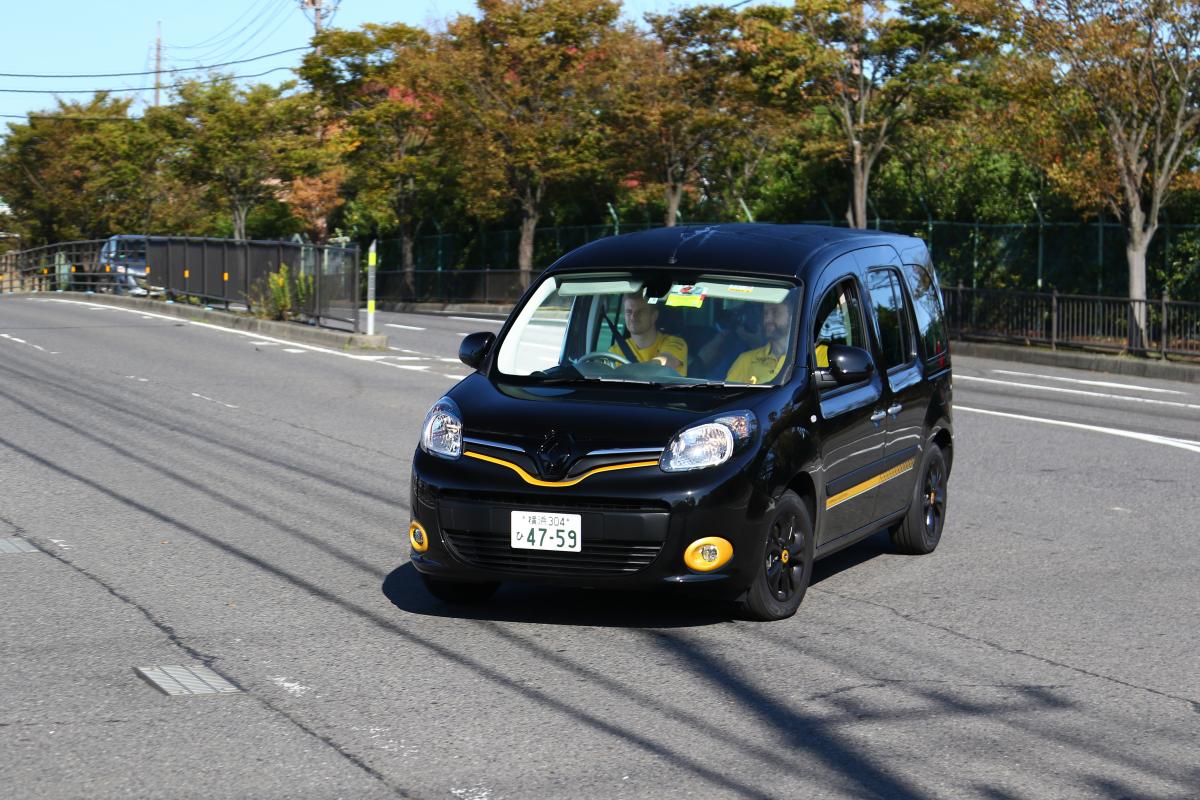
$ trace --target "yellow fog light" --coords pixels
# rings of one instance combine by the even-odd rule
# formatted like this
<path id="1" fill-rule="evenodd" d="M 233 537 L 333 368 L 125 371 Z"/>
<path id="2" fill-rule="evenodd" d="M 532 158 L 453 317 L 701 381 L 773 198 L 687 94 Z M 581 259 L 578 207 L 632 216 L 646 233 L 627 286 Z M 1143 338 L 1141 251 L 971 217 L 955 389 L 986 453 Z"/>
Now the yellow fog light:
<path id="1" fill-rule="evenodd" d="M 718 569 L 726 564 L 733 555 L 733 548 L 730 542 L 720 537 L 707 537 L 695 541 L 686 548 L 684 555 L 684 561 L 690 570 L 701 572 L 709 572 Z"/>
<path id="2" fill-rule="evenodd" d="M 410 525 L 409 531 L 410 543 L 413 549 L 418 553 L 422 553 L 428 550 L 429 542 L 426 532 L 422 525 L 418 521 L 413 521 Z"/>

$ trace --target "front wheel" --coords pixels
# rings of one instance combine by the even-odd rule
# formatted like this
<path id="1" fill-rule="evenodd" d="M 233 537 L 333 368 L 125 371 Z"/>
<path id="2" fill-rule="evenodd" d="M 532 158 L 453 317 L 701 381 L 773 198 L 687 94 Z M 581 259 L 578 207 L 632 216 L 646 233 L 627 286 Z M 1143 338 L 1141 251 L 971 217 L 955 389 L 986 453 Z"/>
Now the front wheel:
<path id="1" fill-rule="evenodd" d="M 482 583 L 454 581 L 420 573 L 421 579 L 426 589 L 436 598 L 448 604 L 461 605 L 467 605 L 480 603 L 490 598 L 499 587 L 499 582 L 488 582 Z"/>
<path id="2" fill-rule="evenodd" d="M 931 444 L 923 458 L 910 507 L 902 522 L 892 531 L 892 539 L 897 549 L 903 554 L 920 555 L 932 553 L 939 543 L 944 524 L 947 504 L 947 489 L 948 471 L 943 451 L 936 445 Z"/>
<path id="3" fill-rule="evenodd" d="M 764 621 L 782 620 L 793 615 L 803 599 L 812 576 L 815 548 L 813 526 L 807 507 L 797 494 L 789 490 L 784 492 L 777 502 L 767 527 L 765 551 L 753 582 L 747 590 L 743 603 L 747 615 L 753 619 Z"/>

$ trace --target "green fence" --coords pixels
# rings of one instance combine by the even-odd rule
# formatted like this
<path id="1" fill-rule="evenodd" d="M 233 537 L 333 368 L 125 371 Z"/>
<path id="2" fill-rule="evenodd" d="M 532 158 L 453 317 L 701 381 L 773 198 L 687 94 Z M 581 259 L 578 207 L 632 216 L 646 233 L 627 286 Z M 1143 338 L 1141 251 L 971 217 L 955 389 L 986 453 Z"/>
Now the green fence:
<path id="1" fill-rule="evenodd" d="M 910 220 L 875 220 L 870 227 L 922 237 L 928 242 L 945 286 L 961 283 L 968 288 L 1055 289 L 1063 293 L 1117 295 L 1126 293 L 1128 285 L 1123 228 L 1112 220 L 1073 223 L 991 224 Z M 469 234 L 420 235 L 414 242 L 414 261 L 418 270 L 515 270 L 519 231 L 511 230 L 492 231 L 481 228 Z M 1178 299 L 1200 300 L 1200 225 L 1162 224 L 1148 252 L 1148 292 L 1151 296 L 1166 293 Z M 561 255 L 588 242 L 616 233 L 612 223 L 602 225 L 545 227 L 536 231 L 534 263 L 535 272 L 546 267 Z M 380 270 L 395 271 L 402 265 L 400 240 L 380 241 Z M 650 223 L 620 224 L 620 234 L 657 227 Z M 802 224 L 830 224 L 826 221 L 809 220 Z"/>

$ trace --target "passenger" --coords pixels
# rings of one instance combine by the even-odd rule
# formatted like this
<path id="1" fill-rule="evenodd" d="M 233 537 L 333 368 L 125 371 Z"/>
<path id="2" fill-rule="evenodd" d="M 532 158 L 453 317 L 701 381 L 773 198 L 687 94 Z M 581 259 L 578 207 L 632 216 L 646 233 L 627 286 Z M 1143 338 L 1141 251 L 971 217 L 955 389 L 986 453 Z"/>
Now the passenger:
<path id="1" fill-rule="evenodd" d="M 639 293 L 625 295 L 623 301 L 623 312 L 627 330 L 630 334 L 626 341 L 639 362 L 654 361 L 677 371 L 681 376 L 685 376 L 688 356 L 688 346 L 684 339 L 658 331 L 656 326 L 659 314 L 657 307 L 650 304 Z M 619 345 L 615 343 L 608 352 L 625 355 Z"/>
<path id="2" fill-rule="evenodd" d="M 725 381 L 754 384 L 768 383 L 778 375 L 786 360 L 791 331 L 789 306 L 786 302 L 762 304 L 762 332 L 767 341 L 765 345 L 742 353 L 734 362 L 727 374 Z"/>
<path id="3" fill-rule="evenodd" d="M 704 365 L 707 376 L 718 379 L 725 376 L 738 356 L 762 342 L 760 326 L 761 310 L 756 303 L 740 302 L 734 307 L 728 308 L 719 315 L 716 321 L 717 332 L 699 350 L 697 356 Z"/>

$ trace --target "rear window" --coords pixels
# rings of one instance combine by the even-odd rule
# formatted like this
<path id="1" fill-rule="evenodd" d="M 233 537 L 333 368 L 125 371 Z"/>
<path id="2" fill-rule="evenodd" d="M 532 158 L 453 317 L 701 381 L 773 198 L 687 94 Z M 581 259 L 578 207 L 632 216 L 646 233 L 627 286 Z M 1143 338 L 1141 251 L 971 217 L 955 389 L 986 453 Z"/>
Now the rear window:
<path id="1" fill-rule="evenodd" d="M 945 327 L 939 289 L 936 279 L 927 269 L 919 265 L 909 264 L 904 267 L 905 277 L 912 294 L 919 335 L 923 345 L 924 358 L 930 359 L 944 353 L 947 348 Z"/>

